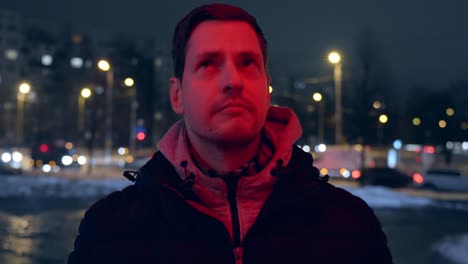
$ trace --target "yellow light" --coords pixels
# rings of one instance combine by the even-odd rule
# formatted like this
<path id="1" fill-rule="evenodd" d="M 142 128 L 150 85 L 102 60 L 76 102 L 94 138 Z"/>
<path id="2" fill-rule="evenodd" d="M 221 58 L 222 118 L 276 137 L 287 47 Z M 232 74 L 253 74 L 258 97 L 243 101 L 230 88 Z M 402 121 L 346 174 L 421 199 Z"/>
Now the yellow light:
<path id="1" fill-rule="evenodd" d="M 131 78 L 127 78 L 124 80 L 124 84 L 128 87 L 130 87 L 134 85 L 134 80 Z"/>
<path id="2" fill-rule="evenodd" d="M 313 100 L 317 102 L 320 102 L 322 99 L 322 95 L 319 93 L 314 93 L 313 96 Z"/>
<path id="3" fill-rule="evenodd" d="M 50 161 L 49 164 L 51 167 L 55 167 L 57 165 L 55 161 Z"/>
<path id="4" fill-rule="evenodd" d="M 20 84 L 19 87 L 19 92 L 23 94 L 28 94 L 30 92 L 31 88 L 31 87 L 28 83 L 24 82 Z"/>
<path id="5" fill-rule="evenodd" d="M 439 123 L 438 122 L 440 128 L 444 128 L 448 125 L 447 124 L 445 120 L 440 120 Z"/>
<path id="6" fill-rule="evenodd" d="M 81 96 L 84 98 L 88 98 L 90 97 L 92 93 L 90 89 L 88 88 L 83 88 L 81 91 Z"/>
<path id="7" fill-rule="evenodd" d="M 127 163 L 132 163 L 134 161 L 134 157 L 130 155 L 125 158 L 125 159 Z"/>
<path id="8" fill-rule="evenodd" d="M 417 117 L 414 117 L 412 121 L 413 125 L 418 126 L 421 124 L 421 119 Z"/>
<path id="9" fill-rule="evenodd" d="M 329 61 L 334 64 L 335 64 L 340 62 L 341 58 L 340 54 L 334 51 L 332 52 L 328 55 L 328 57 Z"/>
<path id="10" fill-rule="evenodd" d="M 381 102 L 377 101 L 376 101 L 373 103 L 373 107 L 376 109 L 380 109 L 381 107 Z"/>
<path id="11" fill-rule="evenodd" d="M 106 71 L 105 72 L 110 70 L 110 65 L 108 61 L 104 60 L 100 60 L 98 63 L 99 70 L 100 68 L 102 71 Z"/>
<path id="12" fill-rule="evenodd" d="M 452 108 L 447 108 L 446 111 L 447 116 L 453 116 L 455 113 L 454 109 Z"/>
<path id="13" fill-rule="evenodd" d="M 379 122 L 383 124 L 387 123 L 388 121 L 388 116 L 384 114 L 383 114 L 379 116 Z"/>
<path id="14" fill-rule="evenodd" d="M 328 170 L 326 168 L 322 168 L 320 171 L 321 175 L 327 175 L 328 174 Z"/>
<path id="15" fill-rule="evenodd" d="M 72 142 L 68 142 L 65 144 L 65 148 L 69 150 L 71 150 L 73 147 L 73 143 Z"/>
<path id="16" fill-rule="evenodd" d="M 273 88 L 270 84 L 269 89 L 269 90 L 270 95 L 273 91 Z"/>

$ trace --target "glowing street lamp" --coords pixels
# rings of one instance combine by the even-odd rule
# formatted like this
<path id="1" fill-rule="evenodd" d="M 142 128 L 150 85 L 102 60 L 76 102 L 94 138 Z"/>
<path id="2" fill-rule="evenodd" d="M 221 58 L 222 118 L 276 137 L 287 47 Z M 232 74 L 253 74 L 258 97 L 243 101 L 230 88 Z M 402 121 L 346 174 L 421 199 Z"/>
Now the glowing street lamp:
<path id="1" fill-rule="evenodd" d="M 125 86 L 132 88 L 131 93 L 131 105 L 130 118 L 130 122 L 129 145 L 130 153 L 135 156 L 135 141 L 137 137 L 136 132 L 136 118 L 138 106 L 138 102 L 136 96 L 136 90 L 135 81 L 131 78 L 126 78 L 124 81 Z"/>
<path id="2" fill-rule="evenodd" d="M 16 130 L 17 138 L 17 143 L 18 145 L 22 143 L 23 139 L 24 114 L 24 112 L 25 96 L 31 91 L 31 87 L 29 83 L 25 82 L 23 82 L 18 86 L 17 103 L 17 132 Z"/>
<path id="3" fill-rule="evenodd" d="M 105 163 L 109 165 L 111 161 L 112 143 L 112 112 L 113 96 L 112 94 L 114 78 L 110 63 L 105 60 L 100 60 L 98 63 L 98 68 L 106 73 L 106 111 L 105 134 L 104 151 L 105 159 Z"/>
<path id="4" fill-rule="evenodd" d="M 324 121 L 325 117 L 324 108 L 324 102 L 322 102 L 323 97 L 321 93 L 315 92 L 312 97 L 314 101 L 315 101 L 319 104 L 318 117 L 318 131 L 317 135 L 319 143 L 323 143 L 324 141 Z"/>
<path id="5" fill-rule="evenodd" d="M 389 119 L 387 115 L 383 114 L 381 114 L 378 119 L 377 131 L 377 135 L 378 143 L 381 144 L 383 139 L 383 125 L 387 123 Z"/>
<path id="6" fill-rule="evenodd" d="M 336 144 L 341 144 L 342 142 L 342 85 L 342 72 L 341 57 L 339 53 L 333 50 L 328 56 L 329 61 L 334 65 L 334 73 L 335 95 L 335 116 L 336 120 L 335 131 L 335 140 Z"/>
<path id="7" fill-rule="evenodd" d="M 87 100 L 90 96 L 91 98 L 92 93 L 90 89 L 85 87 L 81 90 L 80 95 L 78 98 L 78 132 L 82 132 L 84 128 L 84 109 L 86 98 Z"/>

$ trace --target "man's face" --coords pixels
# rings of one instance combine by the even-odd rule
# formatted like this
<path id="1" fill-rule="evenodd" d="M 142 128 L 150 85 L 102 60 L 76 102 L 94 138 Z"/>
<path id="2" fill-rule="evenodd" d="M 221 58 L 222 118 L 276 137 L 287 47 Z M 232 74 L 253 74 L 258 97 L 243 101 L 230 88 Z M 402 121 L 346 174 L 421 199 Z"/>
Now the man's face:
<path id="1" fill-rule="evenodd" d="M 189 135 L 205 140 L 221 143 L 247 143 L 258 136 L 265 122 L 270 100 L 268 85 L 269 83 L 258 38 L 255 32 L 249 24 L 239 21 L 208 21 L 202 23 L 195 28 L 188 42 L 182 82 L 176 78 L 171 78 L 171 103 L 176 113 L 183 114 Z"/>

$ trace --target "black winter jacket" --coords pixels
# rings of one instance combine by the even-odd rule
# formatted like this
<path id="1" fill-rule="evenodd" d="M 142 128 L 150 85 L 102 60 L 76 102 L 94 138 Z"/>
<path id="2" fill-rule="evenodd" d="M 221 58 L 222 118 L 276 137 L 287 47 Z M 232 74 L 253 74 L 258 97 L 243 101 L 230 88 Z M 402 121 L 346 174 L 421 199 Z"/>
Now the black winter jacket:
<path id="1" fill-rule="evenodd" d="M 141 168 L 135 184 L 112 194 L 92 205 L 81 222 L 74 250 L 69 256 L 68 264 L 89 263 L 143 263 L 162 264 L 197 263 L 212 264 L 237 263 L 234 256 L 232 243 L 229 234 L 221 222 L 193 208 L 187 203 L 187 199 L 197 200 L 191 191 L 190 182 L 182 181 L 168 160 L 159 151 L 146 165 Z M 320 177 L 317 169 L 312 167 L 312 156 L 295 147 L 288 167 L 273 170 L 272 175 L 279 178 L 273 191 L 260 212 L 257 219 L 245 236 L 243 243 L 243 264 L 308 263 L 392 263 L 392 258 L 379 222 L 372 210 L 364 201 L 346 191 L 331 185 Z"/>

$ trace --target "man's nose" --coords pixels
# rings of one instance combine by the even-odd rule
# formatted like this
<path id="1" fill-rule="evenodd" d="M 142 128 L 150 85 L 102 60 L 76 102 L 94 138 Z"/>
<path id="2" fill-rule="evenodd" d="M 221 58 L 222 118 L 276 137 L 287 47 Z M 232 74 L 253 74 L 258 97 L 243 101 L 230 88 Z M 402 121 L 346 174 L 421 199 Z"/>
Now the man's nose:
<path id="1" fill-rule="evenodd" d="M 242 90 L 243 86 L 243 82 L 241 74 L 235 63 L 231 61 L 227 61 L 229 62 L 226 62 L 222 70 L 221 82 L 221 86 L 223 90 L 223 92 L 227 93 L 238 92 Z"/>

